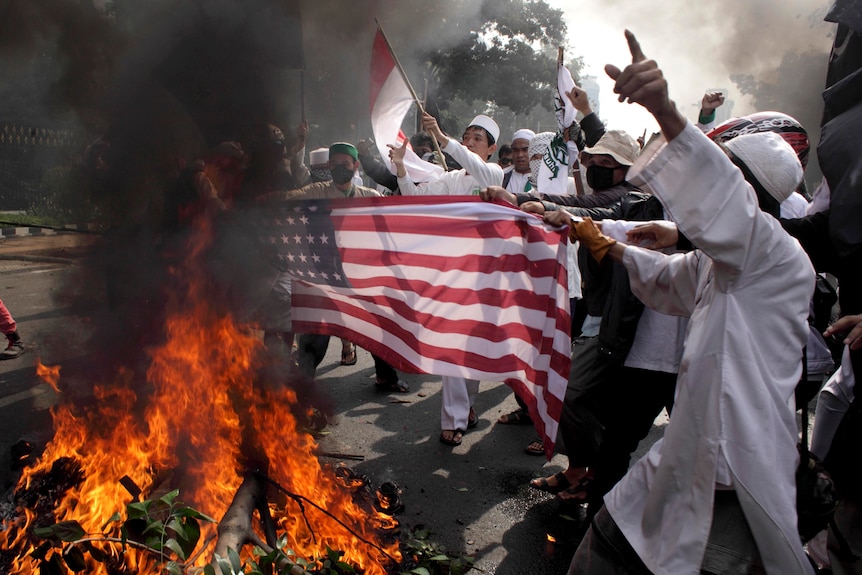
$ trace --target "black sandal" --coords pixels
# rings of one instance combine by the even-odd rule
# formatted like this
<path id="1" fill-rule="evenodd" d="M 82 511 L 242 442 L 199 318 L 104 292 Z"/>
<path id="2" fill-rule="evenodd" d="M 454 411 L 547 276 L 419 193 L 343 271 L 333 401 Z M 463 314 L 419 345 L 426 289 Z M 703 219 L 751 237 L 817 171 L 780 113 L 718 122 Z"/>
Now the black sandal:
<path id="1" fill-rule="evenodd" d="M 578 483 L 563 490 L 557 493 L 557 497 L 562 501 L 567 502 L 572 502 L 583 503 L 587 502 L 590 496 L 590 491 L 591 485 L 594 481 L 594 477 L 589 477 L 585 476 L 580 479 Z"/>
<path id="2" fill-rule="evenodd" d="M 375 388 L 380 391 L 388 392 L 405 393 L 409 392 L 409 387 L 407 383 L 401 380 L 391 381 L 382 381 L 378 379 L 375 384 Z"/>
<path id="3" fill-rule="evenodd" d="M 461 445 L 464 433 L 461 429 L 456 429 L 454 430 L 445 430 L 440 433 L 439 440 L 443 443 L 452 446 L 456 446 Z M 452 432 L 452 438 L 447 438 L 444 434 L 448 431 Z"/>
<path id="4" fill-rule="evenodd" d="M 543 477 L 531 480 L 529 484 L 532 488 L 552 494 L 557 494 L 571 487 L 571 483 L 565 476 L 564 472 L 560 471 L 555 474 L 550 478 L 556 482 L 553 484 L 549 483 L 548 478 Z"/>
<path id="5" fill-rule="evenodd" d="M 497 422 L 501 424 L 520 425 L 532 424 L 532 419 L 527 411 L 520 408 L 512 412 L 501 416 L 500 417 Z"/>

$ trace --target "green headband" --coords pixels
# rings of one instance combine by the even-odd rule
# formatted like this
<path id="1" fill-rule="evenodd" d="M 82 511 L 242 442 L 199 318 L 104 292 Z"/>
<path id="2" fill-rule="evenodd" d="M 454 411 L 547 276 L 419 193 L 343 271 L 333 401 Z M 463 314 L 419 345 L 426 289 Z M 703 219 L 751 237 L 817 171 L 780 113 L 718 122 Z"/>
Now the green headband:
<path id="1" fill-rule="evenodd" d="M 354 160 L 358 161 L 358 151 L 356 147 L 349 143 L 343 142 L 333 143 L 329 148 L 329 157 L 331 158 L 333 154 L 345 154 L 351 156 Z"/>

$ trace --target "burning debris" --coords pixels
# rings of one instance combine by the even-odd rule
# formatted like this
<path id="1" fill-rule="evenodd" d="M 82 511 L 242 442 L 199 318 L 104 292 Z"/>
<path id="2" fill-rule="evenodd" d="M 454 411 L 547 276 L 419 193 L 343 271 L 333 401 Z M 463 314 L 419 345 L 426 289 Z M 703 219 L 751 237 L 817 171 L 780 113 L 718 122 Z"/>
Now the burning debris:
<path id="1" fill-rule="evenodd" d="M 282 547 L 292 550 L 291 562 L 309 566 L 339 550 L 338 561 L 361 573 L 382 575 L 397 569 L 401 558 L 396 520 L 391 515 L 400 506 L 397 487 L 384 485 L 376 495 L 368 479 L 343 466 L 334 469 L 317 461 L 315 439 L 303 431 L 294 414 L 303 412 L 294 390 L 286 381 L 266 381 L 268 356 L 262 343 L 248 327 L 236 323 L 214 294 L 211 278 L 201 262 L 209 236 L 207 225 L 191 234 L 186 259 L 171 268 L 168 282 L 163 340 L 146 350 L 148 365 L 141 375 L 131 368 L 121 368 L 112 381 L 94 386 L 94 401 L 82 406 L 70 400 L 54 409 L 54 436 L 36 463 L 24 470 L 13 495 L 14 514 L 4 519 L 0 540 L 0 571 L 13 574 L 78 571 L 108 575 L 123 573 L 197 572 L 218 560 L 252 561 L 250 546 L 256 546 L 277 565 L 286 565 Z M 58 369 L 40 369 L 42 374 L 59 376 Z"/>

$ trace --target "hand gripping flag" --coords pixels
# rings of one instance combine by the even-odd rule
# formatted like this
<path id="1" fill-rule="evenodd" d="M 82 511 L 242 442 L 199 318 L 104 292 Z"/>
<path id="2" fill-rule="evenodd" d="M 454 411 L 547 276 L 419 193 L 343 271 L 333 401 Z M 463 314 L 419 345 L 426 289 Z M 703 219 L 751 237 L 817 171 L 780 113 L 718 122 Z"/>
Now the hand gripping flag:
<path id="1" fill-rule="evenodd" d="M 292 317 L 294 332 L 328 334 L 347 338 L 403 371 L 455 376 L 486 381 L 505 381 L 525 400 L 551 457 L 569 373 L 570 353 L 570 323 L 566 268 L 566 236 L 557 229 L 549 229 L 537 216 L 470 197 L 396 197 L 301 201 L 281 204 L 268 214 L 261 241 L 276 248 L 280 263 L 286 265 L 293 278 Z"/>

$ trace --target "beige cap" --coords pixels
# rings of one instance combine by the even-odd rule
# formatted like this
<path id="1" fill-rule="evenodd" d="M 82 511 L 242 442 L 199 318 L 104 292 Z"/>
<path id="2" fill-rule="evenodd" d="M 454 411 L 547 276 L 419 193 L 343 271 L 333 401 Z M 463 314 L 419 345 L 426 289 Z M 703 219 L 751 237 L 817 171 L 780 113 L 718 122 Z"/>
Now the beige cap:
<path id="1" fill-rule="evenodd" d="M 636 141 L 626 132 L 619 130 L 607 130 L 597 143 L 591 147 L 584 148 L 581 152 L 592 155 L 609 155 L 615 159 L 618 163 L 624 166 L 631 166 L 637 158 L 640 151 L 640 148 Z"/>

